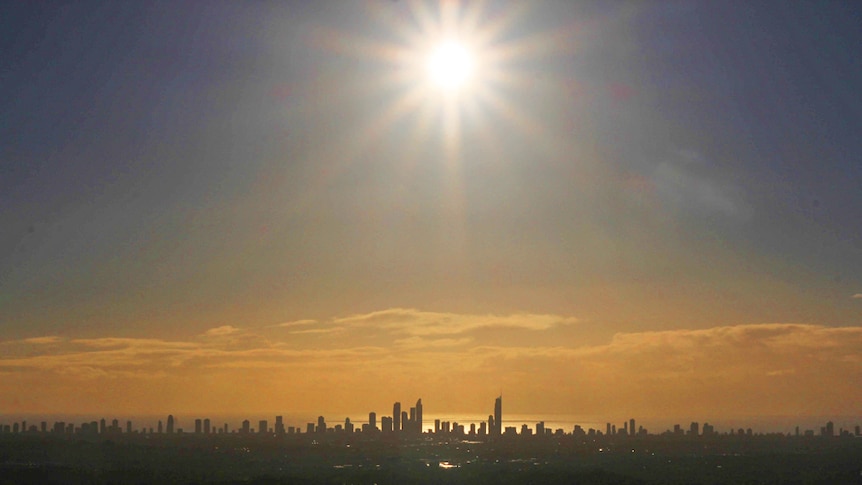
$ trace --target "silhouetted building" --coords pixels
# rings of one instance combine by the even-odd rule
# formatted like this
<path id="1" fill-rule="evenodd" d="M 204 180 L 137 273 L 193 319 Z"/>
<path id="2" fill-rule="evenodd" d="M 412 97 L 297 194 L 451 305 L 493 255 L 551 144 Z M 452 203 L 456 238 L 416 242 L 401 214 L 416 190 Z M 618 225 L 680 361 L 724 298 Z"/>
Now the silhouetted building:
<path id="1" fill-rule="evenodd" d="M 695 422 L 691 422 L 690 427 L 689 434 L 692 436 L 699 436 L 699 423 Z"/>
<path id="2" fill-rule="evenodd" d="M 250 421 L 246 419 L 242 423 L 241 433 L 245 434 L 249 434 L 251 432 L 250 427 Z"/>
<path id="3" fill-rule="evenodd" d="M 170 434 L 174 433 L 174 426 L 175 424 L 173 415 L 169 415 L 167 418 L 167 422 L 166 429 L 168 434 Z M 103 429 L 104 425 L 104 420 L 102 420 L 101 426 Z"/>
<path id="4" fill-rule="evenodd" d="M 385 416 L 381 418 L 381 426 L 382 432 L 387 433 L 391 433 L 393 430 L 393 421 L 392 417 Z"/>
<path id="5" fill-rule="evenodd" d="M 375 412 L 371 412 L 369 413 L 368 422 L 369 430 L 372 431 L 376 431 L 377 429 L 377 425 L 376 414 Z"/>
<path id="6" fill-rule="evenodd" d="M 492 435 L 498 436 L 501 434 L 502 426 L 502 396 L 499 396 L 495 401 L 494 414 L 495 428 L 492 432 Z"/>
<path id="7" fill-rule="evenodd" d="M 276 416 L 275 427 L 275 434 L 278 436 L 283 436 L 285 433 L 285 429 L 282 416 Z"/>
<path id="8" fill-rule="evenodd" d="M 261 420 L 259 421 L 258 432 L 260 434 L 266 434 L 268 431 L 268 424 L 267 420 Z"/>
<path id="9" fill-rule="evenodd" d="M 351 422 L 349 418 L 345 419 L 344 429 L 346 433 L 351 434 L 354 432 L 354 426 L 352 422 Z"/>
<path id="10" fill-rule="evenodd" d="M 199 419 L 195 419 L 195 433 L 197 434 L 201 434 L 202 430 L 202 420 L 198 418 Z"/>
<path id="11" fill-rule="evenodd" d="M 401 427 L 401 402 L 395 402 L 393 406 L 393 412 L 392 416 L 393 420 L 393 430 L 396 432 L 400 432 L 402 428 Z"/>
<path id="12" fill-rule="evenodd" d="M 324 416 L 319 416 L 316 428 L 316 432 L 320 434 L 322 434 L 326 432 L 327 427 Z"/>
<path id="13" fill-rule="evenodd" d="M 415 428 L 417 433 L 421 434 L 423 431 L 423 407 L 421 398 L 417 400 L 416 407 L 416 419 Z"/>

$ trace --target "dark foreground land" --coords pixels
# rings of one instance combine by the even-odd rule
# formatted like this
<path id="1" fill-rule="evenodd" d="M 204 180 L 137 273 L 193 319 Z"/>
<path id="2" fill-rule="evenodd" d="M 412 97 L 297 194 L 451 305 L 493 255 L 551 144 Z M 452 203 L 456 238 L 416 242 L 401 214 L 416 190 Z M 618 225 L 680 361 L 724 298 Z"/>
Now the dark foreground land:
<path id="1" fill-rule="evenodd" d="M 45 436 L 17 436 L 0 438 L 0 484 L 127 484 L 174 483 L 231 484 L 331 483 L 335 484 L 466 483 L 528 483 L 543 484 L 566 483 L 600 484 L 611 483 L 645 484 L 794 483 L 862 484 L 862 439 L 852 437 L 720 436 L 705 438 L 653 436 L 604 441 L 579 439 L 570 436 L 526 439 L 503 439 L 497 442 L 442 439 L 430 436 L 395 439 L 363 439 L 262 438 L 233 436 L 213 437 L 181 436 L 108 440 L 79 440 Z"/>

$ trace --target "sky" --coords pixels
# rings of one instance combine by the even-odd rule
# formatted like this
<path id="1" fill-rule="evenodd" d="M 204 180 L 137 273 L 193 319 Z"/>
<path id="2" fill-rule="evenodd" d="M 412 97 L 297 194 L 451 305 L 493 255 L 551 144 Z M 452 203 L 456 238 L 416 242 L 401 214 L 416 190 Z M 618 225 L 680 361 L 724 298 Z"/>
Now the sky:
<path id="1" fill-rule="evenodd" d="M 854 2 L 765 1 L 761 2 L 439 2 L 358 0 L 346 2 L 3 2 L 0 6 L 0 262 L 0 413 L 165 413 L 367 412 L 422 398 L 427 413 L 488 413 L 502 390 L 507 412 L 621 416 L 735 416 L 822 415 L 862 416 L 862 125 L 861 5 Z M 474 66 L 469 82 L 450 90 L 433 84 L 423 66 L 432 46 L 453 39 L 469 52 Z"/>

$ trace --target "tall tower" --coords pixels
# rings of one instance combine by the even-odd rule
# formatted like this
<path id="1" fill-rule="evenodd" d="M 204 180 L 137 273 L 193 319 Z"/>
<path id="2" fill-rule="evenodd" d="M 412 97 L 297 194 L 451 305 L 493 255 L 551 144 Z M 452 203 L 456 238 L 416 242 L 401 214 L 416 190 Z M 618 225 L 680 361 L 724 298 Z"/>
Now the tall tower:
<path id="1" fill-rule="evenodd" d="M 166 429 L 168 434 L 170 434 L 174 433 L 174 419 L 173 415 L 169 415 L 167 419 L 167 425 Z"/>
<path id="2" fill-rule="evenodd" d="M 495 425 L 492 433 L 496 436 L 500 436 L 502 432 L 502 395 L 495 400 L 494 417 Z"/>
<path id="3" fill-rule="evenodd" d="M 417 433 L 420 434 L 423 432 L 423 408 L 421 398 L 417 400 L 416 407 L 416 419 L 415 428 Z"/>
<path id="4" fill-rule="evenodd" d="M 395 402 L 393 406 L 393 430 L 397 433 L 401 431 L 401 402 Z"/>

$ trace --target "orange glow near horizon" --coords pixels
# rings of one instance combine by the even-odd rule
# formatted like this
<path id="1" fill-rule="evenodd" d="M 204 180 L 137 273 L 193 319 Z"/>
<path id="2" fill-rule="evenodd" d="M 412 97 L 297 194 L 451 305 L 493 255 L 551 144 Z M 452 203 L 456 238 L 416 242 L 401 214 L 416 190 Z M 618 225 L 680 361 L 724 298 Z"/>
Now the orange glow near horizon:
<path id="1" fill-rule="evenodd" d="M 862 395 L 851 376 L 859 377 L 859 357 L 862 353 L 862 332 L 858 327 L 833 328 L 811 325 L 762 324 L 675 331 L 619 333 L 606 342 L 579 346 L 587 324 L 574 318 L 554 315 L 466 315 L 393 309 L 320 321 L 305 320 L 258 328 L 217 327 L 185 341 L 131 338 L 74 338 L 49 336 L 2 342 L 0 404 L 6 413 L 105 413 L 147 415 L 171 413 L 256 414 L 273 411 L 330 413 L 377 408 L 416 395 L 437 412 L 483 412 L 501 387 L 506 389 L 508 413 L 627 416 L 689 415 L 692 409 L 714 418 L 732 417 L 743 409 L 749 415 L 853 414 Z M 513 341 L 545 341 L 544 345 L 516 346 Z"/>

